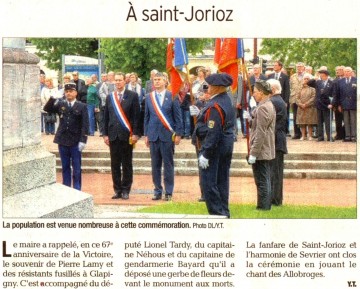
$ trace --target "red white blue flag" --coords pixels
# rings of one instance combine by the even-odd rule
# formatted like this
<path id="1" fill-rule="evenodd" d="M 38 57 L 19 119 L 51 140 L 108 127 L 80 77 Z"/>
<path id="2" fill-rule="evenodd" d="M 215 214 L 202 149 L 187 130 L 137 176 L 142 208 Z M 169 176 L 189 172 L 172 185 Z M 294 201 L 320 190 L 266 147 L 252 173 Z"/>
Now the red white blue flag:
<path id="1" fill-rule="evenodd" d="M 184 38 L 170 38 L 167 48 L 167 56 L 166 67 L 169 74 L 172 94 L 174 96 L 178 94 L 182 85 L 187 78 L 187 71 L 186 66 L 188 63 L 188 56 L 186 48 L 186 43 Z"/>
<path id="2" fill-rule="evenodd" d="M 231 87 L 232 91 L 236 90 L 238 85 L 238 81 L 239 67 L 238 63 L 240 59 L 244 57 L 244 50 L 243 39 L 235 38 L 216 38 L 215 49 L 214 61 L 218 66 L 218 71 L 227 73 L 233 77 L 233 83 Z"/>

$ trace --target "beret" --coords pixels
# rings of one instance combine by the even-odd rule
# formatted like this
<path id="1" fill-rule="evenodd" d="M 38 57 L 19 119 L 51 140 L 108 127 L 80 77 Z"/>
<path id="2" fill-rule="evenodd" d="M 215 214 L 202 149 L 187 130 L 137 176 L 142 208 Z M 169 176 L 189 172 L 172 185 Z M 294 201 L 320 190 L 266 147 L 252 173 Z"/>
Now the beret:
<path id="1" fill-rule="evenodd" d="M 64 87 L 64 90 L 76 90 L 76 84 L 74 83 L 66 83 Z"/>
<path id="2" fill-rule="evenodd" d="M 318 73 L 323 73 L 327 75 L 329 75 L 329 72 L 326 70 L 319 70 Z"/>
<path id="3" fill-rule="evenodd" d="M 255 82 L 255 87 L 259 90 L 263 92 L 263 93 L 267 95 L 271 93 L 272 93 L 271 85 L 266 81 L 262 80 L 259 80 Z"/>
<path id="4" fill-rule="evenodd" d="M 209 85 L 216 86 L 222 86 L 226 87 L 230 86 L 233 82 L 233 80 L 231 76 L 229 74 L 225 73 L 214 73 L 205 78 L 205 80 Z"/>

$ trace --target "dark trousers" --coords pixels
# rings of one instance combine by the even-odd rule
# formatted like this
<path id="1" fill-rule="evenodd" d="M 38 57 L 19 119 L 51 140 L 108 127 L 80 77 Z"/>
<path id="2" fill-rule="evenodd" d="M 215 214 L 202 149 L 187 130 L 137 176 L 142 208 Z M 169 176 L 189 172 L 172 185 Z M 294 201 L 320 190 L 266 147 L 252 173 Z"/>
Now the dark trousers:
<path id="1" fill-rule="evenodd" d="M 296 121 L 297 115 L 297 113 L 298 105 L 294 103 L 293 105 L 292 103 L 293 113 L 293 125 L 294 133 L 294 137 L 299 137 L 301 136 L 301 132 L 299 127 L 298 126 Z"/>
<path id="2" fill-rule="evenodd" d="M 275 159 L 274 159 L 270 161 L 271 165 L 271 196 L 272 204 L 277 205 L 282 205 L 283 199 L 283 182 L 284 160 L 284 153 L 281 151 L 276 151 Z"/>
<path id="3" fill-rule="evenodd" d="M 257 209 L 264 210 L 271 210 L 271 167 L 270 160 L 257 160 L 252 166 L 255 183 L 257 187 Z"/>
<path id="4" fill-rule="evenodd" d="M 318 139 L 324 139 L 324 123 L 325 125 L 325 129 L 327 137 L 328 142 L 329 141 L 331 137 L 330 134 L 330 110 L 319 110 L 318 108 L 317 112 L 318 124 L 317 128 L 318 132 Z"/>
<path id="5" fill-rule="evenodd" d="M 161 195 L 163 191 L 163 187 L 161 184 L 161 174 L 162 164 L 164 167 L 164 180 L 165 194 L 172 195 L 174 187 L 174 162 L 173 158 L 174 152 L 174 142 L 163 142 L 158 139 L 158 140 L 154 142 L 150 142 L 150 150 L 152 170 L 152 176 L 154 187 L 154 195 Z"/>
<path id="6" fill-rule="evenodd" d="M 286 133 L 287 135 L 290 134 L 290 105 L 291 104 L 287 103 L 287 122 Z"/>
<path id="7" fill-rule="evenodd" d="M 114 192 L 119 195 L 123 193 L 130 193 L 131 188 L 133 180 L 133 169 L 132 162 L 133 150 L 133 146 L 129 144 L 129 141 L 122 141 L 117 138 L 113 141 L 110 141 L 110 146 L 111 168 L 112 176 Z"/>
<path id="8" fill-rule="evenodd" d="M 337 108 L 334 112 L 335 117 L 336 131 L 336 135 L 338 139 L 344 139 L 345 135 L 345 132 L 343 124 L 343 113 L 338 111 L 338 109 Z"/>
<path id="9" fill-rule="evenodd" d="M 105 106 L 104 106 L 100 108 L 100 112 L 98 113 L 99 117 L 98 115 L 98 120 L 100 135 L 103 135 L 104 133 L 104 118 Z"/>
<path id="10" fill-rule="evenodd" d="M 233 143 L 229 144 L 223 144 L 219 145 L 219 149 L 217 149 L 209 160 L 209 167 L 206 169 L 200 169 L 201 178 L 201 182 L 203 187 L 207 208 L 210 215 L 221 215 L 226 216 L 230 219 L 229 202 L 229 184 L 230 168 L 232 156 L 233 148 Z"/>
<path id="11" fill-rule="evenodd" d="M 205 198 L 202 182 L 201 173 L 201 169 L 202 168 L 198 167 L 199 173 L 199 185 L 201 193 L 201 198 L 205 199 Z M 199 150 L 196 144 L 195 146 L 197 158 L 198 160 L 199 156 Z"/>
<path id="12" fill-rule="evenodd" d="M 348 139 L 355 139 L 356 141 L 357 133 L 356 123 L 357 119 L 356 110 L 344 110 L 343 115 L 344 113 L 344 118 L 345 134 L 345 138 Z"/>
<path id="13" fill-rule="evenodd" d="M 63 185 L 71 187 L 71 180 L 73 180 L 73 188 L 81 191 L 81 153 L 78 148 L 78 145 L 72 146 L 68 146 L 58 145 L 61 162 L 62 164 L 62 169 Z M 71 175 L 72 172 L 72 177 Z"/>

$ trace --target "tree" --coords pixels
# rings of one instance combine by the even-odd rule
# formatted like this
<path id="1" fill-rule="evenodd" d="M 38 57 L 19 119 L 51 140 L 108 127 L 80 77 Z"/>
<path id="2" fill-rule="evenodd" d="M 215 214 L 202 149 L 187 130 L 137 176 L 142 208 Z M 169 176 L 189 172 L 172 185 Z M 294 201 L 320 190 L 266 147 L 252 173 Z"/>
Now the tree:
<path id="1" fill-rule="evenodd" d="M 111 38 L 100 39 L 100 50 L 98 46 L 99 39 L 91 38 L 30 38 L 29 41 L 36 46 L 39 52 L 35 53 L 41 58 L 46 60 L 46 66 L 50 69 L 61 71 L 62 65 L 62 55 L 77 55 L 97 58 L 99 50 L 104 54 L 107 71 L 112 70 L 127 72 L 137 72 L 141 78 L 146 79 L 149 77 L 149 72 L 153 69 L 157 69 L 161 71 L 165 71 L 166 59 L 167 38 Z M 186 39 L 188 53 L 201 53 L 205 46 L 211 44 L 212 39 L 201 39 Z"/>
<path id="2" fill-rule="evenodd" d="M 112 39 L 106 38 L 101 40 L 101 46 L 100 50 L 105 54 L 105 65 L 108 70 L 117 70 L 125 72 L 137 72 L 142 79 L 146 79 L 149 77 L 149 73 L 152 69 L 156 69 L 160 71 L 165 71 L 166 59 L 166 51 L 168 40 L 167 38 L 141 38 Z M 187 49 L 187 53 L 201 53 L 204 47 L 212 41 L 208 39 L 186 39 Z"/>
<path id="3" fill-rule="evenodd" d="M 46 60 L 46 66 L 50 69 L 61 71 L 62 67 L 62 55 L 77 55 L 97 58 L 98 40 L 94 38 L 31 38 L 27 40 L 37 47 L 38 51 L 36 54 L 42 59 Z"/>
<path id="4" fill-rule="evenodd" d="M 262 47 L 259 53 L 272 55 L 271 56 L 273 60 L 281 60 L 285 66 L 299 62 L 303 62 L 307 65 L 309 65 L 317 69 L 321 66 L 327 66 L 330 73 L 334 71 L 336 66 L 341 65 L 349 66 L 353 68 L 356 68 L 357 52 L 357 43 L 356 39 L 350 38 L 337 38 L 333 39 L 325 38 L 307 38 L 297 39 L 287 38 L 285 39 L 263 39 L 262 43 Z"/>

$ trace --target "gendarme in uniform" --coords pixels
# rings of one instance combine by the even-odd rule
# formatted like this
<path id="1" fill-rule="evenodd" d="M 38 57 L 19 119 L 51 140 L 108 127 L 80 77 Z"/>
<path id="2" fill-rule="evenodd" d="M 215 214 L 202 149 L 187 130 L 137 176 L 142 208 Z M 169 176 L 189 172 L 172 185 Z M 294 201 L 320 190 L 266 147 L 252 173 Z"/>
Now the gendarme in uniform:
<path id="1" fill-rule="evenodd" d="M 225 89 L 232 84 L 232 77 L 224 72 L 223 74 L 212 74 L 205 79 L 209 86 L 208 92 L 211 98 L 199 114 L 198 119 L 194 133 L 201 144 L 199 152 L 199 162 L 201 182 L 203 186 L 204 194 L 207 207 L 209 214 L 214 215 L 223 215 L 230 218 L 229 206 L 228 208 L 229 198 L 229 173 L 232 156 L 234 139 L 233 127 L 234 125 L 234 112 L 230 98 Z"/>
<path id="2" fill-rule="evenodd" d="M 76 189 L 81 190 L 81 152 L 84 148 L 87 141 L 87 136 L 89 132 L 89 121 L 86 104 L 83 103 L 76 100 L 76 85 L 73 83 L 67 83 L 64 88 L 66 100 L 60 99 L 50 98 L 44 107 L 45 111 L 59 114 L 60 123 L 53 142 L 59 144 L 59 151 L 62 167 L 63 184 L 71 187 L 71 178 L 73 181 L 73 187 Z M 72 166 L 72 175 L 70 166 Z"/>

